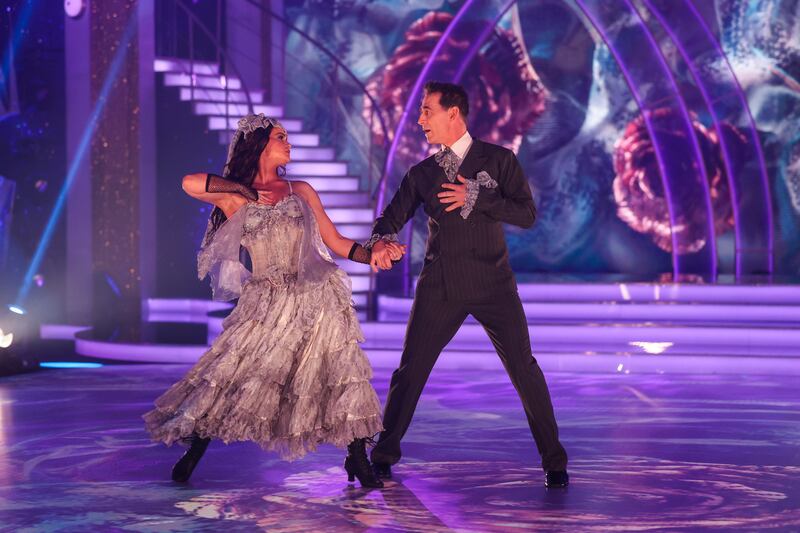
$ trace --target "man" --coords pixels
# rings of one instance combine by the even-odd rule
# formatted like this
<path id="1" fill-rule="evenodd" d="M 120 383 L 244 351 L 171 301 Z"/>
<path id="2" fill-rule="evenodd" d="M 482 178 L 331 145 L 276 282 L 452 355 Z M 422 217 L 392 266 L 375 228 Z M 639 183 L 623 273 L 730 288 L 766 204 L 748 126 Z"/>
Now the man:
<path id="1" fill-rule="evenodd" d="M 409 425 L 422 390 L 438 356 L 470 313 L 485 328 L 523 403 L 530 428 L 541 456 L 547 487 L 564 487 L 568 485 L 567 455 L 558 438 L 558 431 L 545 378 L 531 352 L 527 323 L 509 262 L 502 222 L 529 229 L 534 223 L 536 210 L 528 183 L 514 154 L 510 150 L 472 138 L 467 130 L 468 100 L 463 87 L 448 83 L 430 82 L 426 84 L 418 121 L 429 143 L 442 145 L 441 151 L 411 168 L 402 180 L 399 190 L 373 226 L 373 234 L 366 246 L 372 250 L 372 268 L 389 269 L 391 264 L 387 243 L 395 241 L 397 233 L 421 204 L 429 218 L 429 232 L 423 269 L 419 277 L 400 364 L 392 376 L 383 422 L 385 428 L 370 455 L 379 477 L 391 478 L 391 468 L 401 457 L 400 442 Z"/>

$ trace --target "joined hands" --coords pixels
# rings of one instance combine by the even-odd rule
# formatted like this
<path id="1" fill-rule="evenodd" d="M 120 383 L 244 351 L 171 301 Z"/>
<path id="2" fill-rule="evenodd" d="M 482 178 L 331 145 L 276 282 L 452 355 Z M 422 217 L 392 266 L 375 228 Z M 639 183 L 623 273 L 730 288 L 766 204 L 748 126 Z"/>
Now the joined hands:
<path id="1" fill-rule="evenodd" d="M 401 259 L 406 253 L 407 246 L 396 242 L 389 242 L 380 240 L 372 246 L 370 265 L 374 273 L 380 270 L 390 270 L 392 267 L 392 262 Z"/>

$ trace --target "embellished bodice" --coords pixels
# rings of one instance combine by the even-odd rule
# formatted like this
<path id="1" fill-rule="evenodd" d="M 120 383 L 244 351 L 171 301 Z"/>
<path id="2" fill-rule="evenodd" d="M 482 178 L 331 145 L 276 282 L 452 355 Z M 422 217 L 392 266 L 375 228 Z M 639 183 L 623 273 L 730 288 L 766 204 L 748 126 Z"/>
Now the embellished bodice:
<path id="1" fill-rule="evenodd" d="M 274 205 L 249 203 L 239 209 L 219 227 L 210 240 L 203 246 L 198 254 L 198 275 L 200 279 L 210 276 L 213 299 L 221 301 L 229 301 L 240 297 L 247 286 L 257 290 L 261 283 L 248 284 L 249 281 L 265 281 L 274 287 L 285 287 L 302 292 L 318 290 L 339 269 L 331 257 L 321 237 L 314 213 L 302 197 L 291 192 L 290 182 L 290 194 Z M 249 252 L 251 265 L 249 270 L 241 260 L 242 246 Z"/>
<path id="2" fill-rule="evenodd" d="M 295 195 L 291 194 L 274 205 L 251 203 L 247 204 L 243 226 L 241 243 L 247 250 L 251 258 L 253 278 L 260 279 L 277 277 L 296 276 L 304 229 L 303 212 Z"/>

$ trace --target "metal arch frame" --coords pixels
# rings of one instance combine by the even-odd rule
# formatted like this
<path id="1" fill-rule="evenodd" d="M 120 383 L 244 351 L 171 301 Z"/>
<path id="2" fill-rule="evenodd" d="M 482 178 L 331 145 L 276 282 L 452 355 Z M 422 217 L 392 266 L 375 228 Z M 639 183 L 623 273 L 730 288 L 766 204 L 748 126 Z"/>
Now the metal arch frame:
<path id="1" fill-rule="evenodd" d="M 748 119 L 750 137 L 755 149 L 758 162 L 760 179 L 763 196 L 762 201 L 767 219 L 765 224 L 767 233 L 766 237 L 767 245 L 767 272 L 771 275 L 774 271 L 774 215 L 766 164 L 762 146 L 757 134 L 757 128 L 743 89 L 723 49 L 698 11 L 694 4 L 694 0 L 682 0 L 700 25 L 707 38 L 723 61 L 732 79 L 735 92 Z M 737 251 L 737 263 L 740 258 L 738 249 Z"/>
<path id="2" fill-rule="evenodd" d="M 697 138 L 691 123 L 685 101 L 678 89 L 671 71 L 666 64 L 664 56 L 644 22 L 642 15 L 636 9 L 629 0 L 623 0 L 632 12 L 639 20 L 640 26 L 653 50 L 657 55 L 664 73 L 670 81 L 676 100 L 680 105 L 680 111 L 687 128 L 688 135 L 692 142 L 692 150 L 699 172 L 703 174 L 701 181 L 705 197 L 705 205 L 708 224 L 708 236 L 711 243 L 709 256 L 711 263 L 708 270 L 712 278 L 716 275 L 716 253 L 713 209 L 708 188 L 708 182 Z M 438 42 L 421 73 L 407 102 L 401 120 L 396 129 L 396 133 L 391 147 L 395 148 L 406 125 L 410 108 L 419 92 L 419 86 L 435 60 L 443 45 L 443 41 L 451 34 L 460 20 L 454 19 Z M 636 97 L 636 85 L 627 73 L 627 68 L 619 55 L 611 45 L 608 38 L 599 21 L 590 14 L 586 4 L 580 0 L 574 0 L 575 4 L 579 7 L 585 18 L 589 20 L 611 51 L 626 78 L 626 83 Z M 733 205 L 737 246 L 737 275 L 742 273 L 741 256 L 739 252 L 742 248 L 742 228 L 738 202 L 734 201 Z M 387 176 L 394 161 L 394 149 L 387 158 L 386 170 L 381 182 L 380 191 L 376 208 L 377 215 L 383 206 Z M 459 72 L 463 74 L 464 65 L 471 59 L 492 30 L 488 26 L 461 61 Z M 764 189 L 768 194 L 768 188 L 760 143 L 753 142 L 759 155 L 760 172 Z M 723 158 L 730 177 L 731 164 L 730 149 L 720 135 L 723 152 Z M 680 50 L 684 57 L 688 57 L 679 40 L 668 24 L 662 24 L 670 35 L 671 39 Z M 767 227 L 768 235 L 769 269 L 772 270 L 772 224 L 768 221 Z M 677 247 L 673 236 L 673 271 L 676 275 L 682 272 L 675 251 Z M 741 93 L 741 88 L 736 84 L 737 93 L 753 124 L 752 118 L 749 114 L 749 109 Z M 699 76 L 695 76 L 706 101 L 710 100 L 707 88 L 699 81 Z M 472 7 L 472 2 L 464 4 L 456 16 L 460 19 L 468 8 Z M 674 206 L 670 197 L 668 204 L 671 210 L 671 222 L 674 226 Z M 661 159 L 660 170 L 664 172 L 663 155 L 657 151 L 657 158 Z M 635 98 L 640 109 L 646 109 L 641 98 Z M 514 4 L 514 0 L 509 0 L 504 7 L 503 12 Z M 771 206 L 767 206 L 768 220 L 772 219 Z M 715 119 L 715 124 L 718 128 L 718 118 L 709 105 L 709 107 Z M 735 194 L 739 189 L 732 183 L 731 191 Z M 647 4 L 651 12 L 657 13 L 649 2 Z M 721 52 L 718 44 L 714 41 L 717 51 Z M 653 139 L 652 126 L 648 131 Z M 693 73 L 697 73 L 692 63 Z M 691 0 L 684 0 L 688 5 Z M 502 12 L 496 19 L 502 17 Z M 765 203 L 770 204 L 767 198 Z M 665 186 L 665 191 L 670 190 Z"/>
<path id="3" fill-rule="evenodd" d="M 699 177 L 703 188 L 707 223 L 709 254 L 711 262 L 709 270 L 709 279 L 716 280 L 717 273 L 717 255 L 715 225 L 714 213 L 711 201 L 708 177 L 698 139 L 691 120 L 686 102 L 678 87 L 676 80 L 666 61 L 665 55 L 658 44 L 638 9 L 632 4 L 631 0 L 623 0 L 633 14 L 637 17 L 639 24 L 652 48 L 655 51 L 663 72 L 666 76 L 680 105 L 680 110 L 686 129 L 687 136 L 691 141 L 697 167 L 700 173 Z"/>
<path id="4" fill-rule="evenodd" d="M 399 138 L 405 128 L 411 106 L 416 100 L 423 81 L 444 44 L 473 2 L 473 0 L 467 0 L 443 33 L 427 60 L 414 85 L 395 131 L 395 135 L 386 162 L 385 170 L 381 182 L 375 211 L 377 215 L 382 211 L 385 194 L 386 182 L 391 169 Z M 594 18 L 581 0 L 574 0 L 584 15 L 591 23 L 608 47 L 620 68 L 640 111 L 647 108 L 635 90 L 636 86 L 629 71 L 616 50 L 611 44 L 605 31 L 598 21 Z M 661 150 L 657 143 L 652 123 L 645 112 L 643 117 L 650 136 L 656 148 L 656 157 L 666 194 L 670 189 L 664 178 L 666 172 Z M 672 198 L 668 196 L 668 204 L 671 228 L 675 226 Z M 678 274 L 680 270 L 677 260 L 678 254 L 672 253 L 673 273 Z M 676 237 L 672 232 L 673 251 L 677 249 Z M 481 43 L 476 42 L 473 47 L 476 51 Z M 407 265 L 409 261 L 408 255 L 404 259 Z M 484 32 L 484 39 L 490 32 Z"/>
<path id="5" fill-rule="evenodd" d="M 712 118 L 719 140 L 726 172 L 727 181 L 729 185 L 734 222 L 734 233 L 736 250 L 741 249 L 742 245 L 741 225 L 742 221 L 738 203 L 736 200 L 738 196 L 731 158 L 730 149 L 724 136 L 719 117 L 714 107 L 713 102 L 692 58 L 663 14 L 653 4 L 650 0 L 642 0 L 649 10 L 656 18 L 667 33 L 685 62 Z M 736 277 L 741 276 L 741 264 L 736 253 Z"/>
<path id="6" fill-rule="evenodd" d="M 670 224 L 673 229 L 676 225 L 676 203 L 672 193 L 672 184 L 665 162 L 664 150 L 659 141 L 660 137 L 646 111 L 650 108 L 643 101 L 639 86 L 635 83 L 626 63 L 622 58 L 606 32 L 606 28 L 587 5 L 586 0 L 574 0 L 576 4 L 590 21 L 608 47 L 621 69 L 633 96 L 641 112 L 651 140 L 653 144 L 661 175 L 662 182 L 670 216 Z M 681 255 L 677 252 L 679 245 L 676 233 L 671 231 L 673 274 L 676 279 L 685 272 L 681 266 Z M 628 0 L 620 0 L 633 10 L 633 15 L 639 19 L 639 26 L 647 38 L 648 32 L 637 12 L 633 9 Z M 663 62 L 663 54 L 653 42 L 649 42 L 650 46 L 655 46 L 654 54 Z M 684 104 L 681 98 L 673 85 L 673 91 L 678 103 Z M 693 127 L 691 132 L 687 131 L 687 136 L 695 140 Z M 709 268 L 713 277 L 716 273 L 715 268 Z M 712 266 L 716 265 L 715 255 L 712 259 Z M 707 198 L 708 206 L 711 198 Z M 701 166 L 703 161 L 701 156 L 700 161 Z M 682 113 L 686 113 L 685 106 Z M 707 189 L 707 180 L 705 182 Z"/>

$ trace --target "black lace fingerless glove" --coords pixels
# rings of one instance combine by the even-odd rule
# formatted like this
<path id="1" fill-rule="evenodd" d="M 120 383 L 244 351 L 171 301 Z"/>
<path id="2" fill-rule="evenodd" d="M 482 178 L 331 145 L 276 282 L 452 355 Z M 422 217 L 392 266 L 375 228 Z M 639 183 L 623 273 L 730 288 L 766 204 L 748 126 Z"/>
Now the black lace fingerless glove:
<path id="1" fill-rule="evenodd" d="M 208 173 L 206 181 L 205 191 L 211 193 L 237 193 L 252 201 L 258 200 L 258 194 L 256 190 L 241 183 L 226 179 L 218 175 Z"/>
<path id="2" fill-rule="evenodd" d="M 348 255 L 348 259 L 358 263 L 369 264 L 371 259 L 371 252 L 355 241 L 352 246 Z"/>
<path id="3" fill-rule="evenodd" d="M 356 242 L 354 242 L 353 246 L 352 246 L 348 255 L 348 259 L 358 263 L 370 264 L 371 258 L 371 250 L 367 249 L 360 244 Z M 395 260 L 391 260 L 392 264 L 396 264 L 400 263 L 402 259 Z"/>

